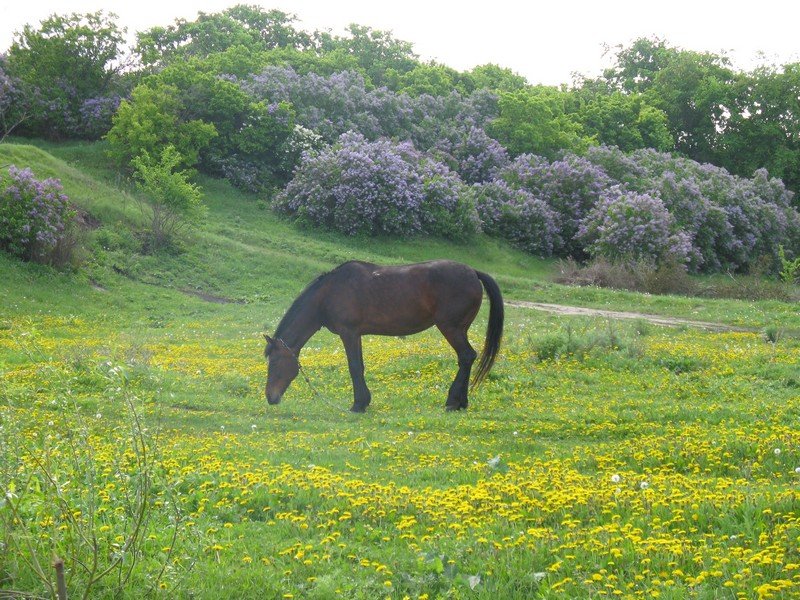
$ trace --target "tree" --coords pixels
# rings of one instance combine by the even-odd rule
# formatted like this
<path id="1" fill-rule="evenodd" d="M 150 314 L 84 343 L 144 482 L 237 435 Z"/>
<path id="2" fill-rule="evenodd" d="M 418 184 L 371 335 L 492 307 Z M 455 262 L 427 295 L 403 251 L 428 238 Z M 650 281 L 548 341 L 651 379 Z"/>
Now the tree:
<path id="1" fill-rule="evenodd" d="M 578 151 L 584 149 L 591 141 L 584 133 L 581 126 L 572 115 L 568 115 L 566 111 L 568 93 L 552 87 L 544 86 L 534 86 L 523 90 L 501 93 L 499 101 L 499 116 L 488 125 L 487 132 L 505 146 L 512 155 L 528 153 L 554 158 L 560 151 L 567 150 Z"/>
<path id="2" fill-rule="evenodd" d="M 625 94 L 619 91 L 595 90 L 590 85 L 571 91 L 575 105 L 571 110 L 581 124 L 586 135 L 592 137 L 600 144 L 616 146 L 627 152 L 646 147 L 654 148 L 661 151 L 668 151 L 674 148 L 674 141 L 669 130 L 667 115 L 663 111 L 648 104 L 642 95 L 638 93 Z"/>
<path id="3" fill-rule="evenodd" d="M 258 7 L 240 4 L 219 13 L 200 13 L 195 21 L 176 20 L 175 25 L 166 27 L 156 27 L 138 34 L 136 50 L 146 66 L 163 66 L 188 57 L 204 58 L 240 46 L 259 51 L 282 48 L 308 49 L 312 44 L 311 36 L 294 28 L 296 16 L 277 10 L 265 11 Z"/>
<path id="4" fill-rule="evenodd" d="M 525 88 L 529 85 L 528 81 L 522 76 L 515 73 L 509 69 L 494 64 L 478 65 L 466 74 L 471 82 L 474 89 L 486 89 L 498 92 L 509 92 L 521 90 Z"/>
<path id="5" fill-rule="evenodd" d="M 800 205 L 800 145 L 800 63 L 785 65 L 782 69 L 760 68 L 749 74 L 741 76 L 734 87 L 731 114 L 726 124 L 723 137 L 722 163 L 731 171 L 743 176 L 748 176 L 761 167 L 767 168 L 772 175 L 783 179 L 789 188 L 796 192 L 794 200 L 796 205 Z"/>
<path id="6" fill-rule="evenodd" d="M 28 101 L 31 106 L 30 117 L 24 124 L 23 131 L 29 134 L 53 138 L 73 136 L 83 137 L 83 116 L 81 110 L 86 102 L 92 99 L 112 95 L 114 79 L 119 72 L 125 29 L 120 29 L 115 22 L 116 15 L 100 11 L 88 14 L 53 15 L 41 22 L 39 30 L 27 24 L 21 33 L 17 34 L 7 56 L 7 73 L 21 82 L 29 96 Z"/>
<path id="7" fill-rule="evenodd" d="M 145 153 L 150 156 L 159 156 L 161 148 L 171 144 L 179 157 L 179 164 L 185 168 L 194 166 L 198 161 L 200 153 L 217 134 L 215 126 L 198 119 L 183 119 L 184 108 L 178 88 L 169 84 L 141 85 L 134 89 L 130 99 L 122 102 L 113 120 L 113 126 L 106 136 L 109 143 L 109 155 L 123 167 L 127 167 L 132 159 Z"/>
<path id="8" fill-rule="evenodd" d="M 335 36 L 325 33 L 317 33 L 317 45 L 324 54 L 342 49 L 357 58 L 359 66 L 371 81 L 378 86 L 387 84 L 387 73 L 390 69 L 393 74 L 402 74 L 411 71 L 419 64 L 417 55 L 413 51 L 413 44 L 394 38 L 390 32 L 386 32 L 355 24 L 350 24 L 347 29 L 348 35 L 344 37 Z"/>
<path id="9" fill-rule="evenodd" d="M 663 111 L 667 115 L 670 131 L 675 141 L 676 149 L 696 160 L 704 162 L 713 162 L 718 156 L 720 137 L 731 105 L 730 92 L 735 76 L 726 57 L 711 53 L 701 53 L 668 46 L 664 40 L 643 38 L 637 40 L 628 48 L 620 49 L 616 56 L 616 64 L 614 68 L 607 70 L 604 76 L 611 86 L 626 93 L 642 93 L 648 104 Z"/>
<path id="10" fill-rule="evenodd" d="M 458 71 L 448 67 L 434 63 L 419 64 L 409 71 L 404 73 L 397 72 L 393 69 L 388 69 L 385 75 L 387 85 L 390 89 L 416 97 L 426 93 L 432 96 L 443 96 L 449 94 L 455 89 L 462 87 L 462 78 Z"/>

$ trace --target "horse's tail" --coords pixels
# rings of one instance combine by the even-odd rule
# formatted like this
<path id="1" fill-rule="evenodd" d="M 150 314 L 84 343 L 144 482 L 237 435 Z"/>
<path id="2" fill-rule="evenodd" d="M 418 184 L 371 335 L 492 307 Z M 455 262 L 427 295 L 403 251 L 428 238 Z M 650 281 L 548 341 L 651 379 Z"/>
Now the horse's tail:
<path id="1" fill-rule="evenodd" d="M 504 308 L 502 294 L 495 280 L 488 274 L 476 271 L 476 275 L 481 282 L 489 298 L 490 304 L 489 319 L 484 346 L 476 372 L 474 373 L 471 386 L 475 388 L 485 379 L 492 367 L 498 354 L 503 333 L 504 315 Z"/>

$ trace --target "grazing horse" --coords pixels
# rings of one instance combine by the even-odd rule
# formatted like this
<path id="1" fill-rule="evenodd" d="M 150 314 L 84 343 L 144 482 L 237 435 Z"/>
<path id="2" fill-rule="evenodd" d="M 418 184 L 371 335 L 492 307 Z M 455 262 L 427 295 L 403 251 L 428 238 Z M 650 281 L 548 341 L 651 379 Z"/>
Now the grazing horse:
<path id="1" fill-rule="evenodd" d="M 371 401 L 371 394 L 365 382 L 361 336 L 368 334 L 403 336 L 420 332 L 435 325 L 455 350 L 458 360 L 458 372 L 449 390 L 446 410 L 466 409 L 470 372 L 477 355 L 468 340 L 467 332 L 481 305 L 484 288 L 490 300 L 489 320 L 483 352 L 472 382 L 474 388 L 486 377 L 498 353 L 503 332 L 504 310 L 500 289 L 492 277 L 463 264 L 445 260 L 398 266 L 383 266 L 357 261 L 347 262 L 315 279 L 295 300 L 282 319 L 273 337 L 266 336 L 265 355 L 268 361 L 266 396 L 269 404 L 277 404 L 300 370 L 299 351 L 322 326 L 340 336 L 346 352 L 354 393 L 353 412 L 364 412 Z"/>

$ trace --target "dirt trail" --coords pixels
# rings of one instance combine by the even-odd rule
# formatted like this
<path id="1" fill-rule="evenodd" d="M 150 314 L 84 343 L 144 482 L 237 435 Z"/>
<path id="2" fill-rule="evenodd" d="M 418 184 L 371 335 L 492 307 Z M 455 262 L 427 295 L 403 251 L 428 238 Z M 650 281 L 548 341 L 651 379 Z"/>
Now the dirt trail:
<path id="1" fill-rule="evenodd" d="M 504 302 L 507 306 L 537 310 L 561 315 L 576 316 L 591 316 L 615 319 L 623 319 L 644 320 L 653 324 L 669 326 L 688 326 L 713 331 L 755 332 L 759 329 L 749 327 L 735 326 L 717 323 L 676 318 L 633 312 L 614 311 L 553 304 L 511 300 Z"/>

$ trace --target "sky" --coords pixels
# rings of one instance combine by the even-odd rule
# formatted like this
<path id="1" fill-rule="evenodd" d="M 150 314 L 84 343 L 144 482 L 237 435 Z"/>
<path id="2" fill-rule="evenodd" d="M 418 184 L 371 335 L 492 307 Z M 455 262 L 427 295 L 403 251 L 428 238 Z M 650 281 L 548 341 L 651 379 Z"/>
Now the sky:
<path id="1" fill-rule="evenodd" d="M 102 9 L 118 14 L 118 24 L 127 28 L 132 41 L 134 33 L 151 27 L 172 25 L 177 17 L 193 21 L 199 12 L 218 12 L 238 3 L 257 4 L 268 10 L 276 8 L 299 17 L 296 27 L 310 31 L 317 29 L 343 35 L 346 25 L 353 23 L 391 32 L 395 38 L 410 42 L 422 60 L 433 60 L 461 71 L 492 62 L 526 77 L 530 83 L 554 85 L 572 82 L 574 73 L 594 77 L 611 64 L 614 46 L 627 46 L 636 38 L 657 36 L 680 48 L 726 54 L 738 69 L 749 70 L 758 65 L 800 62 L 800 39 L 797 29 L 800 18 L 800 3 L 796 0 L 762 0 L 745 4 L 726 1 L 682 0 L 659 2 L 618 0 L 550 0 L 544 3 L 533 0 L 450 1 L 420 0 L 277 0 L 163 0 L 159 3 L 148 0 L 0 0 L 0 51 L 6 50 L 26 23 L 36 26 L 50 14 L 85 13 Z"/>

